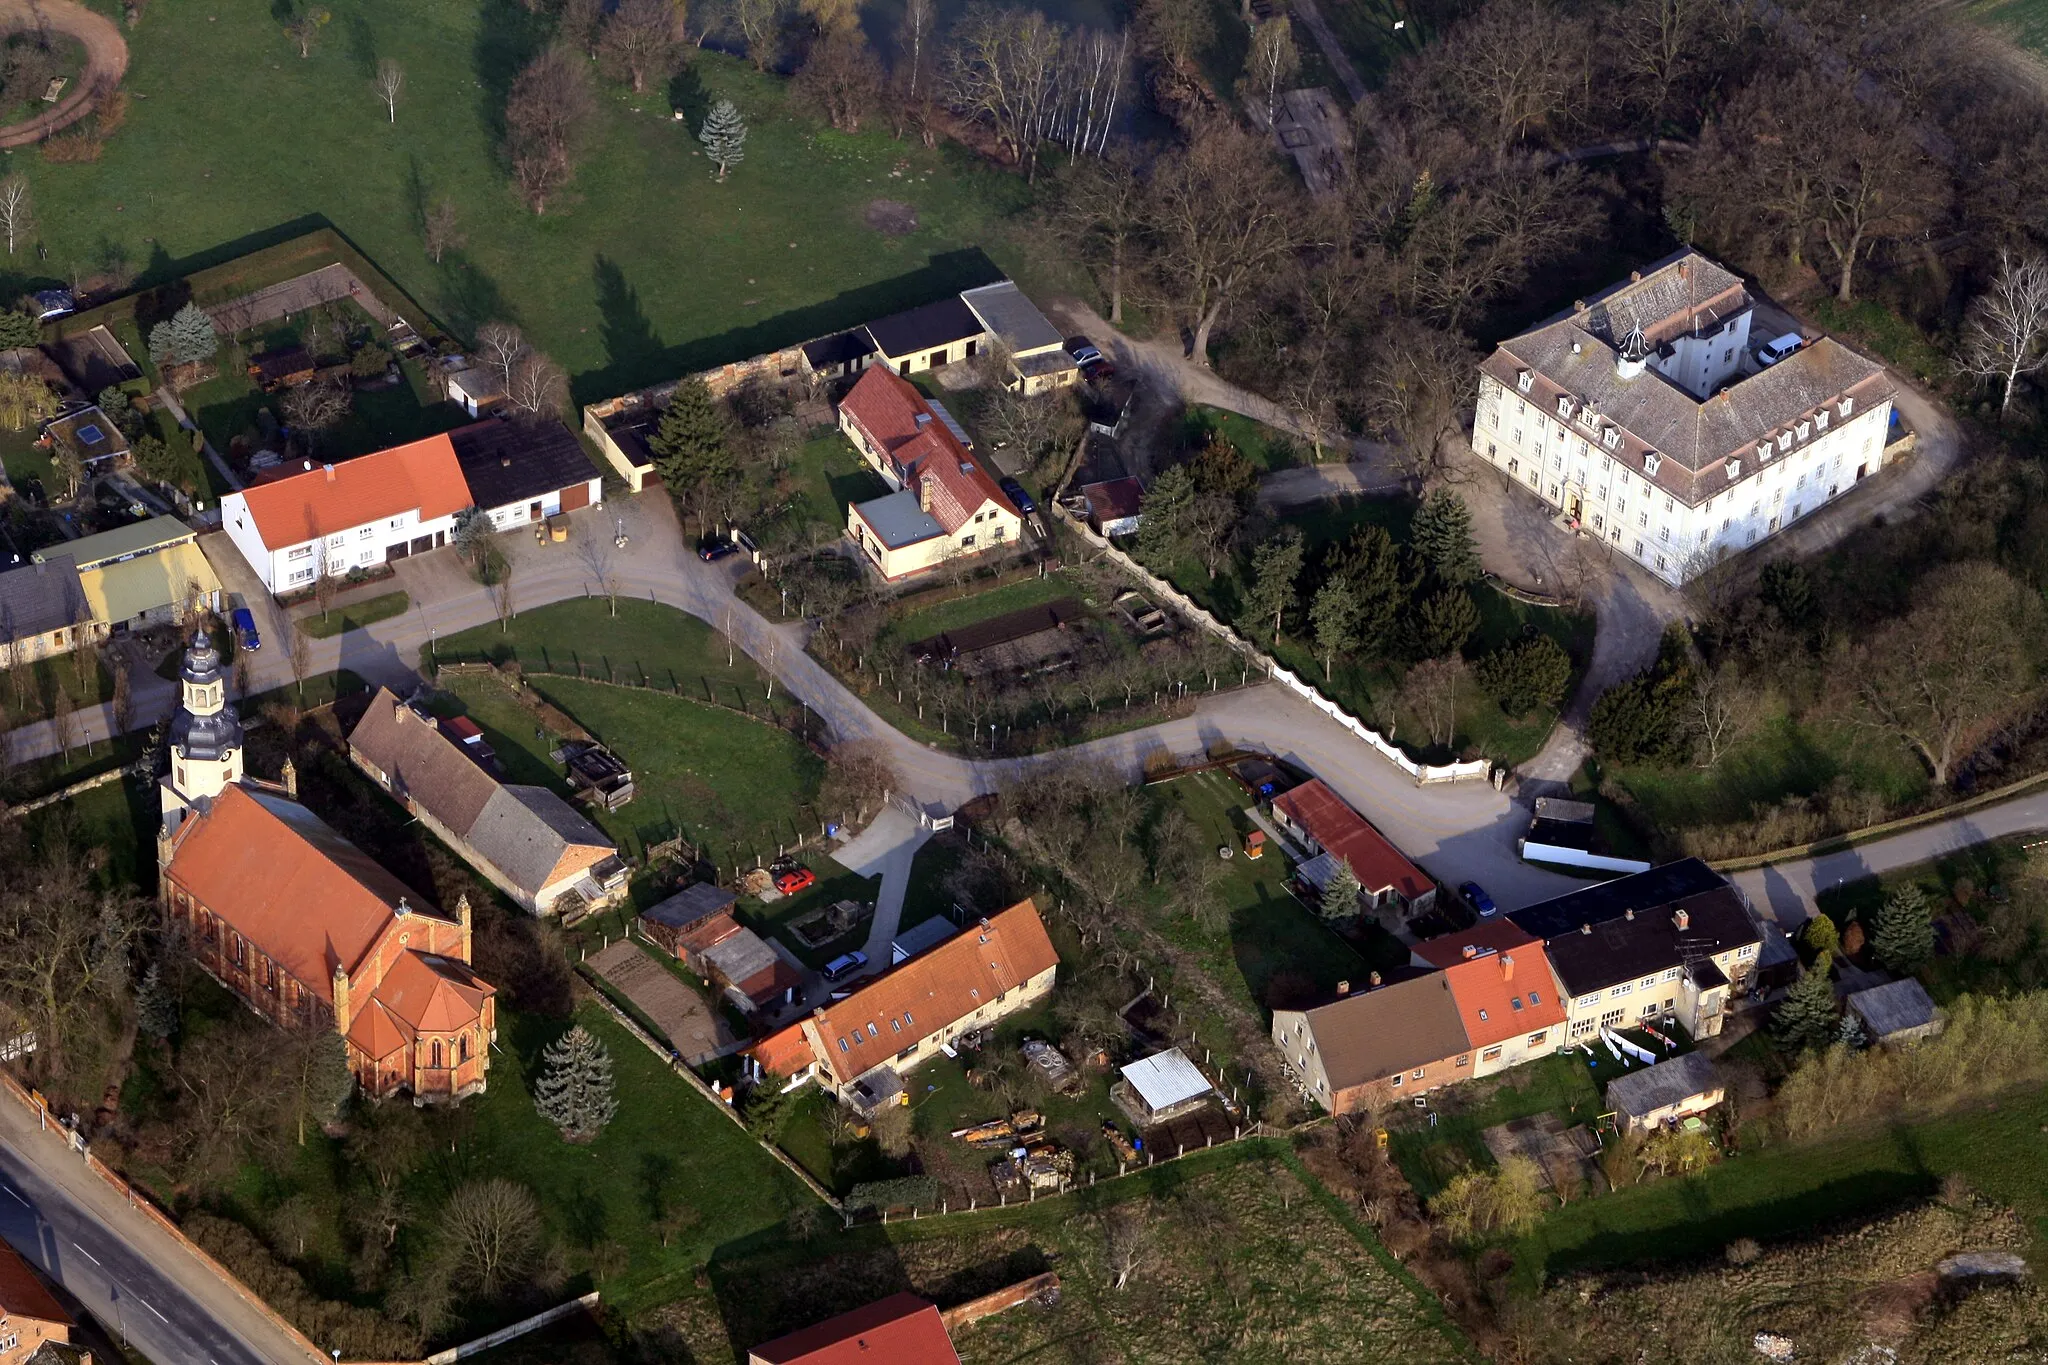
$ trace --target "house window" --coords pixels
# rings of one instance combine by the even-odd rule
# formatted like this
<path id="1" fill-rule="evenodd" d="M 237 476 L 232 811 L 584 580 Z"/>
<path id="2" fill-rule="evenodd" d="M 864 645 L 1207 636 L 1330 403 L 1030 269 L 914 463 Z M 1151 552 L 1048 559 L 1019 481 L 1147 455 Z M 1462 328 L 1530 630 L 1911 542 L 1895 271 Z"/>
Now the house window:
<path id="1" fill-rule="evenodd" d="M 1620 1024 L 1625 1016 L 1625 1010 L 1617 1009 L 1603 1014 L 1600 1018 L 1599 1022 L 1602 1027 L 1607 1027 Z"/>
<path id="2" fill-rule="evenodd" d="M 1413 1070 L 1412 1075 L 1414 1079 L 1421 1079 L 1424 1077 L 1426 1068 L 1418 1067 Z"/>
<path id="3" fill-rule="evenodd" d="M 1533 379 L 1531 372 L 1524 370 L 1519 373 L 1517 379 L 1517 386 L 1519 391 L 1526 394 L 1531 391 Z"/>
<path id="4" fill-rule="evenodd" d="M 1401 1075 L 1397 1074 L 1391 1078 L 1391 1087 L 1398 1088 L 1403 1084 L 1403 1078 Z"/>
<path id="5" fill-rule="evenodd" d="M 1541 1001 L 1539 992 L 1535 990 L 1528 991 L 1528 1000 L 1532 1006 L 1540 1007 Z"/>
<path id="6" fill-rule="evenodd" d="M 1486 1049 L 1481 1054 L 1481 1062 L 1491 1062 L 1499 1060 L 1503 1051 L 1502 1047 L 1497 1045 Z"/>
<path id="7" fill-rule="evenodd" d="M 437 1040 L 432 1042 L 430 1052 L 432 1069 L 443 1069 L 444 1064 L 442 1043 Z"/>
<path id="8" fill-rule="evenodd" d="M 1511 1010 L 1515 1012 L 1519 1012 L 1524 1008 L 1520 997 L 1510 997 Z"/>
<path id="9" fill-rule="evenodd" d="M 358 535 L 359 540 L 370 540 L 374 534 L 374 528 L 366 526 L 359 530 Z"/>
<path id="10" fill-rule="evenodd" d="M 314 552 L 314 545 L 304 545 L 289 551 L 287 557 L 291 561 L 297 561 L 310 558 Z"/>
<path id="11" fill-rule="evenodd" d="M 838 1044 L 843 1054 L 849 1051 L 849 1047 L 848 1040 L 844 1037 L 838 1038 Z"/>
<path id="12" fill-rule="evenodd" d="M 867 1037 L 873 1038 L 878 1036 L 878 1028 L 876 1024 L 872 1022 L 867 1025 Z"/>
<path id="13" fill-rule="evenodd" d="M 1609 993 L 1611 998 L 1618 998 L 1624 995 L 1631 993 L 1633 989 L 1633 983 L 1625 983 L 1620 985 L 1613 987 Z"/>
<path id="14" fill-rule="evenodd" d="M 1457 1057 L 1455 1065 L 1460 1068 L 1468 1066 L 1470 1059 L 1470 1054 L 1465 1054 Z"/>
<path id="15" fill-rule="evenodd" d="M 976 542 L 976 536 L 972 535 L 961 536 L 960 544 L 962 548 L 968 548 L 973 546 Z"/>
<path id="16" fill-rule="evenodd" d="M 390 528 L 397 529 L 404 525 L 404 517 L 395 517 L 390 519 L 387 524 Z"/>
<path id="17" fill-rule="evenodd" d="M 458 1038 L 457 1046 L 458 1050 L 458 1061 L 465 1063 L 470 1059 L 470 1037 L 465 1033 Z"/>
<path id="18" fill-rule="evenodd" d="M 1531 1034 L 1526 1041 L 1526 1046 L 1533 1048 L 1542 1046 L 1545 1042 L 1547 1037 L 1547 1030 Z"/>

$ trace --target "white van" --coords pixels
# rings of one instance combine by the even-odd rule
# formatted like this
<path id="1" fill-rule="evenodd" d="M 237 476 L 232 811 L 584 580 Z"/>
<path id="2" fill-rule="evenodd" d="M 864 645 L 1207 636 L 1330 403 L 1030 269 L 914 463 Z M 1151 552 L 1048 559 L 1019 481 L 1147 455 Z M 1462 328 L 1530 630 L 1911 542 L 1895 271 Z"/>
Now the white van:
<path id="1" fill-rule="evenodd" d="M 1795 332 L 1780 336 L 1761 347 L 1756 353 L 1758 360 L 1765 366 L 1773 365 L 1797 351 L 1804 343 L 1802 336 Z"/>

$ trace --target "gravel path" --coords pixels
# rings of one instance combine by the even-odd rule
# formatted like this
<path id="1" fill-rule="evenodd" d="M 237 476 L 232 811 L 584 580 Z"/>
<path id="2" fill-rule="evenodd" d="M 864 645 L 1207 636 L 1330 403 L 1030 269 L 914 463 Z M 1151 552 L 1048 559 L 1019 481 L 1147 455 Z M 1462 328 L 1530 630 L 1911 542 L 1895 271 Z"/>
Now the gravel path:
<path id="1" fill-rule="evenodd" d="M 87 51 L 87 68 L 59 101 L 40 116 L 0 128 L 0 148 L 13 148 L 38 142 L 88 116 L 101 96 L 117 87 L 128 66 L 128 49 L 119 29 L 111 20 L 72 0 L 0 0 L 0 30 L 15 31 L 42 26 L 78 39 Z"/>

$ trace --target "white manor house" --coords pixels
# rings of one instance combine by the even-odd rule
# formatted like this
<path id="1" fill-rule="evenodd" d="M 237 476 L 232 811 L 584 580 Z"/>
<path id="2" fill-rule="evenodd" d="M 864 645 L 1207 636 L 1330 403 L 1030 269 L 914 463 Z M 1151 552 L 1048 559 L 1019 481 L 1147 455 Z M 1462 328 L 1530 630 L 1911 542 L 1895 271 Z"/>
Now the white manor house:
<path id="1" fill-rule="evenodd" d="M 1883 464 L 1894 389 L 1883 367 L 1827 337 L 1751 338 L 1756 304 L 1740 278 L 1695 251 L 1685 250 L 1540 327 L 1504 342 L 1482 365 L 1473 436 L 1474 450 L 1563 513 L 1581 532 L 1601 538 L 1674 585 L 1812 513 Z"/>

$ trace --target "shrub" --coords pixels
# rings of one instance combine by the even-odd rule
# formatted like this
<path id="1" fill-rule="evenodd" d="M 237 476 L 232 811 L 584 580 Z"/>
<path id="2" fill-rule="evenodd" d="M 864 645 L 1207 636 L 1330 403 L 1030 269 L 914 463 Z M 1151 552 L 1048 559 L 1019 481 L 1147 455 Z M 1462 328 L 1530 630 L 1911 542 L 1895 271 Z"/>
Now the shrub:
<path id="1" fill-rule="evenodd" d="M 1745 1237 L 1736 1240 L 1725 1249 L 1724 1257 L 1728 1265 L 1735 1267 L 1742 1267 L 1754 1263 L 1761 1255 L 1761 1248 L 1755 1239 Z"/>
<path id="2" fill-rule="evenodd" d="M 203 1213 L 194 1215 L 183 1224 L 185 1232 L 262 1300 L 315 1341 L 336 1347 L 352 1359 L 397 1360 L 417 1358 L 423 1346 L 419 1333 L 371 1309 L 320 1298 L 313 1294 L 300 1274 L 277 1259 L 253 1232 L 237 1223 Z"/>
<path id="3" fill-rule="evenodd" d="M 42 153 L 46 161 L 59 164 L 87 163 L 99 160 L 104 150 L 104 140 L 96 134 L 82 129 L 53 136 L 42 143 Z"/>
<path id="4" fill-rule="evenodd" d="M 1593 705 L 1587 734 L 1596 752 L 1609 764 L 1625 764 L 1669 761 L 1682 739 L 1676 697 L 1668 681 L 1660 684 L 1645 673 L 1611 688 Z"/>
<path id="5" fill-rule="evenodd" d="M 879 1210 L 906 1207 L 922 1208 L 936 1206 L 939 1202 L 938 1182 L 932 1176 L 919 1175 L 856 1184 L 844 1202 L 848 1211 Z"/>

